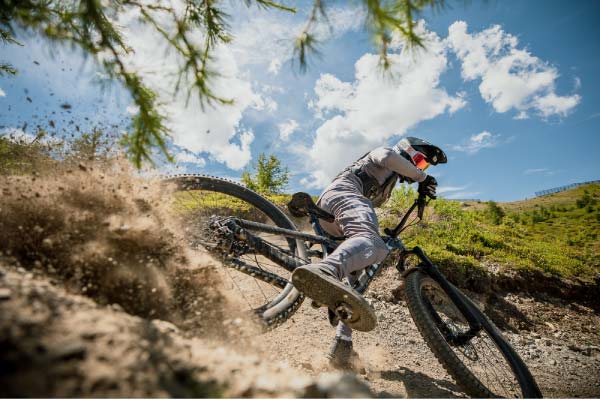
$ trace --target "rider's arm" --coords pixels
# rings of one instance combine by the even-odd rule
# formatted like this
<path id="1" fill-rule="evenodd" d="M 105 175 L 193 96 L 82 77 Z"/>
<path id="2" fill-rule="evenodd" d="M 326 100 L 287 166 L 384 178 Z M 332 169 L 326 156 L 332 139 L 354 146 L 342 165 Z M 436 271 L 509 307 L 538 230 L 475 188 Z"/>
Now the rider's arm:
<path id="1" fill-rule="evenodd" d="M 373 150 L 369 155 L 372 161 L 376 164 L 398 173 L 400 175 L 407 177 L 416 182 L 421 182 L 426 178 L 427 174 L 422 171 L 405 158 L 389 148 L 380 147 Z"/>

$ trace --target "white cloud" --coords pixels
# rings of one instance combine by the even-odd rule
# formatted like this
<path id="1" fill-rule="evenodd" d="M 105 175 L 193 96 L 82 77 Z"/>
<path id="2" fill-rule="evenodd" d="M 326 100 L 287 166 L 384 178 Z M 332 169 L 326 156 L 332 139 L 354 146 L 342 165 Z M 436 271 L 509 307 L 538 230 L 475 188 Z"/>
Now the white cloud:
<path id="1" fill-rule="evenodd" d="M 299 125 L 296 120 L 290 119 L 282 123 L 278 124 L 279 132 L 279 138 L 285 141 L 288 141 L 291 135 L 298 129 Z"/>
<path id="2" fill-rule="evenodd" d="M 9 140 L 16 143 L 20 142 L 29 143 L 33 142 L 35 140 L 36 136 L 26 132 L 19 128 L 9 127 L 8 128 L 4 128 L 0 130 L 0 135 Z"/>
<path id="3" fill-rule="evenodd" d="M 252 85 L 241 70 L 233 50 L 227 45 L 215 49 L 210 68 L 219 71 L 220 75 L 211 80 L 211 90 L 219 96 L 235 100 L 233 105 L 202 105 L 195 91 L 188 100 L 186 89 L 175 95 L 171 91 L 174 86 L 178 71 L 183 61 L 174 51 L 166 52 L 167 46 L 165 40 L 150 28 L 142 26 L 137 22 L 136 13 L 132 13 L 119 15 L 119 23 L 128 28 L 123 30 L 126 40 L 134 51 L 127 59 L 128 67 L 137 70 L 143 76 L 145 83 L 157 92 L 159 103 L 164 104 L 163 111 L 169 118 L 167 125 L 170 130 L 174 144 L 193 153 L 206 152 L 214 159 L 232 169 L 242 169 L 251 159 L 250 145 L 254 138 L 252 132 L 245 130 L 240 123 L 245 111 L 252 108 L 274 111 L 277 107 L 277 103 L 253 90 Z M 197 35 L 200 39 L 202 35 L 198 30 Z"/>
<path id="4" fill-rule="evenodd" d="M 526 111 L 521 111 L 512 119 L 518 120 L 522 120 L 529 119 L 529 116 Z"/>
<path id="5" fill-rule="evenodd" d="M 536 57 L 526 50 L 518 49 L 518 38 L 505 32 L 497 25 L 473 35 L 467 32 L 467 24 L 463 21 L 457 21 L 449 27 L 448 45 L 456 54 L 462 63 L 462 76 L 466 81 L 480 79 L 479 91 L 485 101 L 492 104 L 496 111 L 502 113 L 514 109 L 519 112 L 518 119 L 524 118 L 526 110 L 536 110 L 543 118 L 553 115 L 566 116 L 581 100 L 580 95 L 558 96 L 555 92 L 555 82 L 559 76 L 558 70 Z"/>
<path id="6" fill-rule="evenodd" d="M 176 162 L 182 163 L 186 163 L 195 164 L 200 167 L 204 167 L 206 165 L 206 161 L 202 158 L 189 152 L 182 151 L 177 153 L 176 153 L 174 157 Z"/>
<path id="7" fill-rule="evenodd" d="M 173 51 L 168 52 L 165 40 L 151 29 L 140 25 L 134 12 L 119 15 L 119 24 L 128 28 L 123 30 L 126 40 L 134 51 L 127 60 L 128 66 L 140 72 L 147 84 L 157 92 L 159 102 L 165 105 L 162 109 L 169 118 L 168 126 L 171 131 L 174 144 L 195 153 L 207 152 L 212 159 L 225 164 L 228 168 L 240 170 L 251 160 L 250 146 L 255 138 L 253 132 L 244 128 L 241 123 L 244 113 L 251 109 L 274 112 L 279 108 L 277 102 L 261 89 L 252 85 L 246 68 L 251 65 L 262 65 L 275 74 L 292 55 L 293 36 L 299 32 L 305 20 L 288 13 L 275 11 L 269 12 L 250 7 L 245 14 L 234 9 L 233 42 L 215 49 L 210 69 L 220 72 L 219 76 L 211 79 L 212 91 L 222 97 L 234 100 L 234 104 L 229 106 L 202 107 L 197 96 L 193 95 L 188 100 L 186 91 L 175 95 L 171 92 L 179 69 L 184 61 Z M 332 10 L 332 30 L 319 27 L 320 37 L 338 35 L 357 27 L 356 13 L 351 12 L 357 7 L 336 7 Z M 194 40 L 202 42 L 202 31 L 194 32 Z"/>
<path id="8" fill-rule="evenodd" d="M 469 184 L 462 186 L 441 186 L 437 188 L 437 193 L 448 199 L 472 199 L 480 194 L 480 192 L 472 191 L 464 191 L 471 185 Z"/>
<path id="9" fill-rule="evenodd" d="M 270 74 L 277 75 L 284 64 L 292 59 L 294 39 L 302 30 L 306 22 L 307 15 L 297 15 L 276 11 L 268 12 L 254 8 L 249 10 L 245 16 L 235 21 L 234 39 L 230 46 L 239 65 L 265 65 Z M 358 30 L 363 26 L 366 15 L 363 7 L 359 5 L 329 6 L 327 12 L 329 24 L 323 21 L 318 21 L 314 28 L 314 33 L 318 41 L 324 41 L 334 39 L 349 31 Z"/>
<path id="10" fill-rule="evenodd" d="M 443 43 L 436 34 L 426 31 L 421 23 L 420 28 L 426 37 L 427 50 L 410 52 L 401 45 L 392 51 L 389 56 L 392 62 L 391 75 L 384 75 L 380 69 L 379 56 L 374 54 L 365 54 L 355 63 L 355 81 L 345 83 L 329 73 L 321 75 L 314 87 L 316 98 L 309 102 L 309 106 L 319 115 L 324 115 L 328 118 L 317 130 L 311 147 L 298 150 L 307 158 L 307 169 L 312 175 L 304 183 L 317 188 L 323 187 L 345 166 L 370 149 L 383 145 L 393 136 L 405 134 L 407 130 L 424 120 L 433 118 L 445 112 L 455 112 L 466 105 L 462 93 L 452 96 L 439 86 L 440 76 L 447 68 L 446 50 Z"/>
<path id="11" fill-rule="evenodd" d="M 485 148 L 492 148 L 498 146 L 498 139 L 501 135 L 495 135 L 488 131 L 484 131 L 482 132 L 471 136 L 466 143 L 460 145 L 456 145 L 452 146 L 453 150 L 465 152 L 473 154 Z"/>
<path id="12" fill-rule="evenodd" d="M 455 192 L 445 197 L 448 199 L 452 199 L 457 200 L 461 199 L 463 200 L 474 199 L 482 193 L 480 192 L 474 191 L 470 192 L 466 192 L 460 191 L 462 192 Z"/>
<path id="13" fill-rule="evenodd" d="M 0 97 L 5 97 L 6 95 L 6 94 L 2 89 L 1 87 L 0 90 Z"/>
<path id="14" fill-rule="evenodd" d="M 523 172 L 524 175 L 539 174 L 552 175 L 555 173 L 547 168 L 531 168 L 533 169 L 528 169 Z"/>
<path id="15" fill-rule="evenodd" d="M 278 106 L 278 104 L 275 100 L 270 97 L 266 96 L 256 96 L 252 105 L 253 108 L 259 111 L 261 111 L 265 110 L 271 112 L 273 112 L 277 110 Z"/>
<path id="16" fill-rule="evenodd" d="M 139 111 L 139 107 L 136 105 L 134 104 L 132 104 L 126 107 L 126 112 L 131 115 L 136 115 Z"/>
<path id="17" fill-rule="evenodd" d="M 268 71 L 268 72 L 274 75 L 276 75 L 278 74 L 280 70 L 282 65 L 282 61 L 278 58 L 273 58 L 269 64 Z"/>
<path id="18" fill-rule="evenodd" d="M 450 192 L 461 191 L 467 188 L 467 186 L 439 186 L 436 191 L 437 191 L 437 193 L 441 195 L 441 194 Z"/>

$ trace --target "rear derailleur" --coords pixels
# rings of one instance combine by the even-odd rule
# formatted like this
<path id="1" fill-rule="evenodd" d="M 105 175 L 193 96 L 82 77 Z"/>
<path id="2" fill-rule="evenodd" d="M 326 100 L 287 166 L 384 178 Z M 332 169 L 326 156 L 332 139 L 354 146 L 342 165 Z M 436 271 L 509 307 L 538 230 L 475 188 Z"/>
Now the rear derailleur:
<path id="1" fill-rule="evenodd" d="M 229 217 L 211 216 L 207 222 L 204 229 L 204 235 L 208 243 L 207 249 L 212 253 L 222 258 L 233 258 L 241 256 L 250 252 L 251 248 L 243 239 L 239 239 L 237 234 L 242 230 L 237 223 L 235 218 Z"/>

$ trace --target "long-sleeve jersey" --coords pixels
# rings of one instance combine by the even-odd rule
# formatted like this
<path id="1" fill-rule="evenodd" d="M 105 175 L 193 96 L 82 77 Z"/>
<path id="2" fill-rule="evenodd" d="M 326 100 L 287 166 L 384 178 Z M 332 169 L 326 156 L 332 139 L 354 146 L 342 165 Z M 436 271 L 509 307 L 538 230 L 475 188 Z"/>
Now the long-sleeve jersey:
<path id="1" fill-rule="evenodd" d="M 414 182 L 421 182 L 425 179 L 427 175 L 413 164 L 408 158 L 401 154 L 393 148 L 383 147 L 378 147 L 365 155 L 351 166 L 348 169 L 360 177 L 363 184 L 363 194 L 370 199 L 375 207 L 377 207 L 384 203 L 389 197 L 394 186 L 398 178 L 401 177 Z"/>
<path id="2" fill-rule="evenodd" d="M 370 152 L 365 156 L 366 161 L 363 165 L 365 172 L 376 179 L 380 185 L 383 185 L 385 182 L 394 172 L 399 175 L 408 178 L 412 181 L 417 182 L 423 181 L 427 175 L 406 158 L 391 148 L 379 147 Z"/>

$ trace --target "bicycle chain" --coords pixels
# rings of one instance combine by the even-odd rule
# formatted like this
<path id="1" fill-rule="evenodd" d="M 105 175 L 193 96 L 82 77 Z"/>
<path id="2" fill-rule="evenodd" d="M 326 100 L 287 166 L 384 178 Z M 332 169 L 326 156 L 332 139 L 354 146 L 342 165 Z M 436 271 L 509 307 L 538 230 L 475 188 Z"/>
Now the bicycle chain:
<path id="1" fill-rule="evenodd" d="M 204 227 L 203 231 L 211 243 L 216 243 L 210 247 L 206 246 L 209 252 L 220 260 L 226 266 L 232 268 L 268 283 L 283 288 L 289 281 L 273 273 L 261 269 L 261 268 L 250 266 L 237 258 L 241 256 L 250 253 L 252 249 L 245 241 L 237 239 L 231 225 L 234 220 L 229 217 L 222 217 L 212 216 Z"/>

